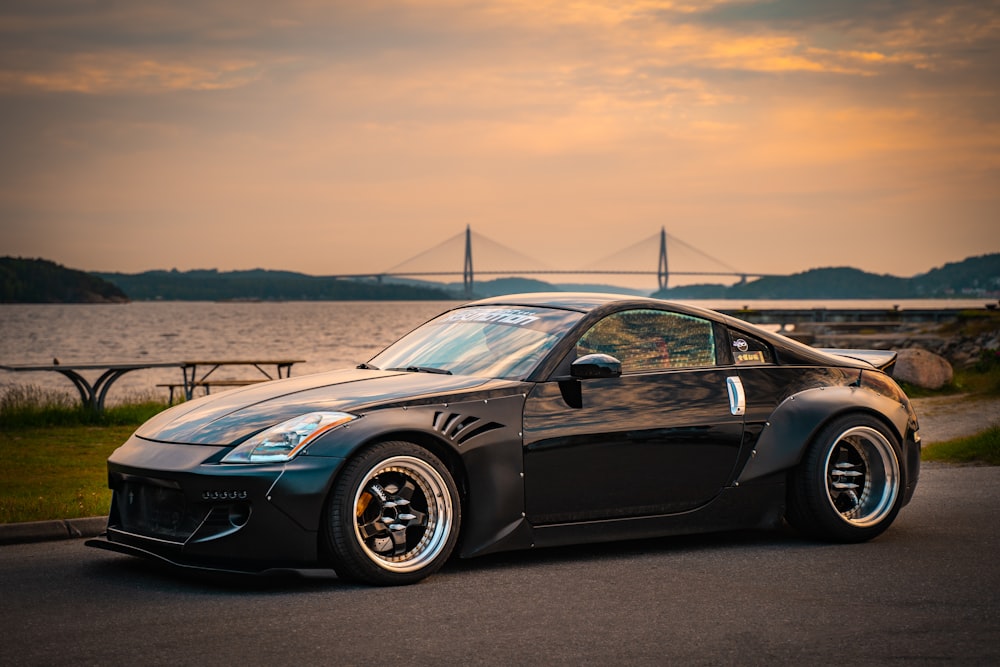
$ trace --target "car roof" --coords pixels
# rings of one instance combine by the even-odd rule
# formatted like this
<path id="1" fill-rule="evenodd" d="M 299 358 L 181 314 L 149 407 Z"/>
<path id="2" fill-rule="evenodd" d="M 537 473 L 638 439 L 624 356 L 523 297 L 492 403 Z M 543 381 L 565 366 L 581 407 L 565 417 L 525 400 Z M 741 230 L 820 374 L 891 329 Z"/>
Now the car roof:
<path id="1" fill-rule="evenodd" d="M 678 312 L 726 322 L 730 318 L 719 312 L 683 303 L 633 295 L 606 293 L 568 292 L 540 292 L 503 295 L 480 300 L 464 305 L 473 306 L 494 305 L 544 307 L 576 311 L 586 313 L 596 310 L 609 310 L 615 307 L 632 308 L 653 307 L 669 309 Z"/>
<path id="2" fill-rule="evenodd" d="M 649 307 L 667 309 L 680 313 L 716 321 L 740 330 L 744 330 L 767 340 L 779 351 L 787 363 L 806 363 L 816 365 L 865 368 L 873 368 L 870 364 L 819 350 L 726 314 L 692 305 L 640 296 L 605 293 L 565 292 L 541 292 L 503 295 L 471 302 L 460 307 L 495 305 L 510 306 L 545 307 L 588 313 L 597 310 L 607 312 L 619 309 Z"/>
<path id="3" fill-rule="evenodd" d="M 502 295 L 475 301 L 465 305 L 477 306 L 486 305 L 512 305 L 556 308 L 584 312 L 588 312 L 596 308 L 619 302 L 659 304 L 663 305 L 669 302 L 644 297 L 607 293 L 563 292 L 539 292 Z"/>

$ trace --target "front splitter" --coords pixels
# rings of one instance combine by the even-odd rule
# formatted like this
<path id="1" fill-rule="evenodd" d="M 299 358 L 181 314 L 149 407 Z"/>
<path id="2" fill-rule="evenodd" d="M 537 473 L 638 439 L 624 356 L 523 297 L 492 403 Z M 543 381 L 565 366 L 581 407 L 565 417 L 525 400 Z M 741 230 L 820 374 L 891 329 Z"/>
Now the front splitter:
<path id="1" fill-rule="evenodd" d="M 261 576 L 314 575 L 319 572 L 325 571 L 333 574 L 333 570 L 321 567 L 311 568 L 284 567 L 240 568 L 198 563 L 182 562 L 136 546 L 109 541 L 105 538 L 98 537 L 89 539 L 85 542 L 86 546 L 142 558 L 175 568 L 190 571 L 240 575 Z"/>

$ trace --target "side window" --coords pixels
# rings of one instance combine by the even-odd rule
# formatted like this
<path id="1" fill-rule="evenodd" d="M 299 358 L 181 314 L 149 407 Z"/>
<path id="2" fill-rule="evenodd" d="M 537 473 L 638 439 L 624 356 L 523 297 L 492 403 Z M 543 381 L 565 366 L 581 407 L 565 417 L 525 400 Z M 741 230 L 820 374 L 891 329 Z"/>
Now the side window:
<path id="1" fill-rule="evenodd" d="M 730 329 L 730 336 L 733 348 L 732 352 L 734 361 L 737 365 L 773 363 L 773 354 L 769 345 L 759 339 L 736 330 Z"/>
<path id="2" fill-rule="evenodd" d="M 611 315 L 598 322 L 582 336 L 577 345 L 577 357 L 595 353 L 609 354 L 621 360 L 624 373 L 689 367 L 710 366 L 716 364 L 714 333 L 712 323 L 706 320 L 676 313 L 655 310 L 644 309 L 619 312 Z"/>

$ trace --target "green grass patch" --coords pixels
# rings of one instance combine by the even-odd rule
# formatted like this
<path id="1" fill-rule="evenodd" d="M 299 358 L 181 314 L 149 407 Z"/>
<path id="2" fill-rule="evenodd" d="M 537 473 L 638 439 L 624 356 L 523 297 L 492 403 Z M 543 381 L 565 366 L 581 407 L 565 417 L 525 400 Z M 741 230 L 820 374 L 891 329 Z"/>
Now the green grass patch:
<path id="1" fill-rule="evenodd" d="M 994 426 L 984 431 L 975 435 L 932 444 L 924 448 L 922 452 L 922 460 L 927 461 L 936 461 L 950 463 L 1000 465 L 1000 426 Z"/>
<path id="2" fill-rule="evenodd" d="M 16 385 L 7 388 L 0 396 L 0 429 L 48 426 L 92 425 L 97 426 L 128 425 L 139 425 L 168 406 L 152 393 L 130 395 L 120 404 L 108 406 L 100 413 L 82 407 L 78 397 L 62 392 L 45 390 L 33 385 Z"/>
<path id="3" fill-rule="evenodd" d="M 0 397 L 0 500 L 0 523 L 73 518 L 107 515 L 111 494 L 107 486 L 107 459 L 113 450 L 125 442 L 138 426 L 168 406 L 164 402 L 145 395 L 129 396 L 124 403 L 108 407 L 100 414 L 82 408 L 77 398 L 68 394 L 46 391 L 30 385 L 9 387 Z"/>
<path id="4" fill-rule="evenodd" d="M 0 469 L 0 523 L 72 518 L 107 515 L 111 494 L 107 486 L 107 459 L 111 452 L 125 441 L 135 429 L 135 425 L 95 426 L 78 425 L 70 426 L 0 428 L 0 456 L 5 463 Z"/>

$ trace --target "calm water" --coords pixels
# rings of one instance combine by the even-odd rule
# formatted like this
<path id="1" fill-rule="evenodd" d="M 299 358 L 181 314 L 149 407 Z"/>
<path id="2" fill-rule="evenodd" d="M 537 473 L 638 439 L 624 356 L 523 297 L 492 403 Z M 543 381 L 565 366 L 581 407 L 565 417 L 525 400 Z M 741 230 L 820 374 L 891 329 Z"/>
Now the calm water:
<path id="1" fill-rule="evenodd" d="M 112 305 L 49 304 L 0 305 L 0 364 L 50 364 L 56 357 L 64 364 L 93 362 L 178 361 L 185 359 L 304 359 L 292 371 L 294 376 L 352 366 L 370 358 L 395 339 L 458 302 L 283 302 L 277 303 L 137 302 Z M 809 302 L 797 301 L 709 301 L 692 303 L 712 308 L 737 308 L 747 305 L 756 308 L 842 307 L 847 308 L 922 308 L 983 307 L 984 300 L 940 301 L 875 301 Z M 149 392 L 157 383 L 181 381 L 181 369 L 148 369 L 128 373 L 114 384 L 107 400 L 110 404 L 130 394 Z M 15 373 L 0 371 L 0 390 L 12 384 L 29 384 L 76 395 L 70 381 L 53 372 Z M 257 371 L 243 368 L 221 368 L 213 378 L 246 377 Z M 93 381 L 99 373 L 85 373 Z"/>
<path id="2" fill-rule="evenodd" d="M 186 359 L 302 359 L 306 362 L 292 367 L 293 376 L 352 366 L 368 359 L 398 337 L 451 306 L 455 302 L 292 302 L 270 303 L 136 302 L 127 304 L 103 305 L 60 304 L 0 305 L 0 364 L 49 364 L 57 357 L 61 364 L 124 361 L 180 361 Z M 182 377 L 180 368 L 138 370 L 125 375 L 114 384 L 108 396 L 109 403 L 135 392 L 146 392 L 161 382 L 179 382 Z M 0 388 L 16 383 L 76 393 L 69 380 L 54 372 L 15 373 L 0 371 Z M 222 368 L 214 373 L 212 378 L 249 377 L 257 373 L 253 368 Z M 93 381 L 100 372 L 82 373 Z"/>

